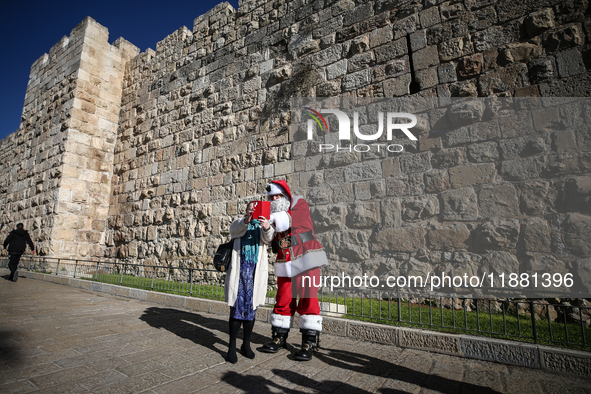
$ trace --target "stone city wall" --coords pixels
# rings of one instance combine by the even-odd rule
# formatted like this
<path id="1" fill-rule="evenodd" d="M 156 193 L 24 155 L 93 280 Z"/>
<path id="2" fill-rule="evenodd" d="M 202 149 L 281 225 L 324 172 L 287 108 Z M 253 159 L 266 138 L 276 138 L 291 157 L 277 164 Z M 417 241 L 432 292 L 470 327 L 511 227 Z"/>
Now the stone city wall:
<path id="1" fill-rule="evenodd" d="M 589 130 L 527 123 L 513 135 L 496 123 L 489 129 L 442 135 L 421 131 L 417 144 L 407 144 L 404 154 L 387 154 L 364 161 L 363 155 L 351 155 L 336 170 L 316 161 L 300 162 L 289 145 L 290 96 L 396 97 L 410 94 L 423 97 L 530 96 L 590 96 L 588 3 L 550 1 L 546 2 L 326 1 L 247 1 L 237 11 L 225 3 L 195 20 L 193 31 L 182 28 L 127 65 L 109 219 L 108 256 L 168 264 L 208 267 L 215 247 L 227 236 L 230 221 L 242 212 L 246 201 L 260 196 L 268 180 L 282 178 L 310 201 L 318 235 L 330 256 L 332 273 L 387 275 L 396 272 L 422 273 L 441 265 L 465 272 L 477 272 L 480 265 L 493 262 L 517 273 L 524 269 L 565 271 L 588 265 L 589 250 L 572 240 L 590 239 L 589 170 Z M 519 121 L 516 114 L 504 122 Z"/>
<path id="2" fill-rule="evenodd" d="M 462 133 L 438 135 L 423 127 L 417 143 L 407 144 L 404 153 L 365 158 L 355 154 L 328 171 L 320 161 L 299 162 L 289 141 L 290 97 L 488 97 L 591 97 L 591 30 L 588 1 L 477 1 L 323 0 L 271 1 L 241 1 L 238 11 L 225 2 L 195 20 L 192 31 L 184 26 L 157 44 L 156 49 L 118 60 L 124 71 L 118 120 L 114 92 L 112 111 L 97 127 L 111 138 L 98 148 L 87 139 L 85 145 L 100 155 L 92 168 L 88 153 L 79 152 L 76 169 L 91 168 L 83 190 L 54 186 L 55 195 L 67 194 L 59 216 L 79 225 L 55 225 L 61 246 L 46 250 L 46 254 L 87 255 L 184 266 L 208 267 L 217 245 L 227 238 L 229 223 L 243 212 L 246 201 L 263 196 L 265 184 L 271 179 L 286 178 L 295 192 L 311 200 L 318 235 L 330 255 L 331 271 L 382 275 L 397 271 L 421 272 L 439 265 L 472 268 L 492 260 L 517 271 L 537 267 L 588 272 L 591 219 L 590 132 L 584 124 L 568 124 L 569 114 L 562 114 L 562 125 L 524 123 L 520 133 L 509 135 L 497 124 L 486 130 L 467 129 Z M 77 137 L 91 139 L 95 132 L 74 128 Z M 6 223 L 14 223 L 20 211 L 11 207 Z M 42 217 L 23 207 L 29 214 L 31 224 Z M 590 110 L 583 106 L 577 115 L 583 116 Z M 70 156 L 61 151 L 55 162 Z"/>

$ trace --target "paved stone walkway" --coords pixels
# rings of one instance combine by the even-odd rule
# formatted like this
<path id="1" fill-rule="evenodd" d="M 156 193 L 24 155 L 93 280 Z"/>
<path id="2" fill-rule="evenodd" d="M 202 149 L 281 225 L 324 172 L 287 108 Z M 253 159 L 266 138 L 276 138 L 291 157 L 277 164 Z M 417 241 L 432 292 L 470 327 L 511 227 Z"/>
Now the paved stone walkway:
<path id="1" fill-rule="evenodd" d="M 14 283 L 0 276 L 0 393 L 32 392 L 45 393 L 189 393 L 202 391 L 212 393 L 240 392 L 253 393 L 307 393 L 311 392 L 368 393 L 591 393 L 591 381 L 552 374 L 526 368 L 510 366 L 376 344 L 328 335 L 321 336 L 323 348 L 311 362 L 298 362 L 291 358 L 293 347 L 273 355 L 257 352 L 254 361 L 240 356 L 235 366 L 224 361 L 228 338 L 226 320 L 220 316 L 167 308 L 158 305 L 25 278 Z M 256 348 L 266 341 L 270 330 L 267 324 L 256 324 L 253 339 Z M 288 340 L 291 345 L 297 345 L 301 339 L 299 333 Z"/>

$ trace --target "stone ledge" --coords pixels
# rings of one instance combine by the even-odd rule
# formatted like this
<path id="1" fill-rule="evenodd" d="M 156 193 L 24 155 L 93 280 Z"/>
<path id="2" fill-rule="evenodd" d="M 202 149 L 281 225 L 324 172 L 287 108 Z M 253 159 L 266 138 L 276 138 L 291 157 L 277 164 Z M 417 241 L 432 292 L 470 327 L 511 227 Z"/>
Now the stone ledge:
<path id="1" fill-rule="evenodd" d="M 578 376 L 591 377 L 591 354 L 585 352 L 567 349 L 544 347 L 546 346 L 540 346 L 539 348 L 542 367 L 543 370 L 551 371 Z"/>
<path id="2" fill-rule="evenodd" d="M 347 321 L 347 327 L 346 336 L 374 342 L 394 345 L 399 346 L 399 336 L 398 334 L 399 330 L 397 327 L 380 325 L 371 323 L 366 323 L 354 321 Z"/>
<path id="3" fill-rule="evenodd" d="M 324 316 L 324 331 L 331 334 L 398 346 L 460 356 L 468 358 L 511 364 L 576 376 L 591 377 L 591 353 L 561 348 L 553 348 L 540 345 L 461 335 L 433 332 L 416 329 L 390 326 Z M 225 315 L 229 315 L 229 308 L 225 302 L 156 292 L 53 275 L 23 271 L 19 271 L 20 276 L 91 290 L 144 301 L 148 301 L 171 307 L 182 308 L 193 311 Z M 271 308 L 260 307 L 257 312 L 257 321 L 269 323 Z M 9 274 L 8 269 L 0 268 L 0 274 Z"/>
<path id="4" fill-rule="evenodd" d="M 498 362 L 508 364 L 512 364 L 525 366 L 533 368 L 540 368 L 539 357 L 539 353 L 536 345 L 491 339 L 478 339 L 469 336 L 461 335 L 461 348 L 462 352 L 465 357 Z"/>
<path id="5" fill-rule="evenodd" d="M 436 351 L 434 352 L 456 355 L 462 355 L 461 351 L 460 336 L 451 334 L 436 333 L 429 331 L 425 331 L 418 329 L 404 328 L 400 328 L 400 346 L 423 350 Z"/>

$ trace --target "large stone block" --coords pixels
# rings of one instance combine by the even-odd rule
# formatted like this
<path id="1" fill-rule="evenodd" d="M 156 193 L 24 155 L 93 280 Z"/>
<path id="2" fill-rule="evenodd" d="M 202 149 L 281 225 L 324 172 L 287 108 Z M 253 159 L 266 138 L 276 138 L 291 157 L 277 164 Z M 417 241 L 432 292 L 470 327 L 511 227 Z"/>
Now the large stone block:
<path id="1" fill-rule="evenodd" d="M 496 217 L 501 218 L 519 216 L 519 206 L 515 188 L 511 185 L 493 185 L 483 187 L 478 194 L 480 216 L 488 218 Z"/>
<path id="2" fill-rule="evenodd" d="M 436 46 L 432 45 L 433 46 L 428 46 L 413 53 L 412 56 L 413 63 L 413 67 L 416 71 L 431 67 L 439 64 L 439 56 L 438 51 Z"/>
<path id="3" fill-rule="evenodd" d="M 345 260 L 356 262 L 362 261 L 370 257 L 369 243 L 370 237 L 367 231 L 344 230 L 337 233 L 336 241 L 332 248 L 339 257 Z"/>
<path id="4" fill-rule="evenodd" d="M 500 58 L 503 62 L 507 63 L 511 63 L 526 62 L 532 59 L 534 59 L 542 55 L 543 51 L 542 47 L 538 44 L 524 43 L 520 43 L 516 44 L 510 44 L 504 47 L 500 51 Z"/>
<path id="5" fill-rule="evenodd" d="M 347 212 L 346 206 L 337 204 L 338 205 L 324 205 L 315 207 L 311 207 L 310 211 L 315 231 L 319 232 L 341 228 L 344 226 Z"/>
<path id="6" fill-rule="evenodd" d="M 439 45 L 439 51 L 440 57 L 442 61 L 447 61 L 471 54 L 474 50 L 473 44 L 469 35 L 460 37 L 450 39 L 444 42 Z"/>
<path id="7" fill-rule="evenodd" d="M 426 230 L 421 227 L 406 227 L 404 228 L 386 229 L 376 232 L 372 238 L 372 250 L 378 252 L 382 251 L 403 252 L 408 252 L 413 253 L 425 246 L 425 236 Z"/>
<path id="8" fill-rule="evenodd" d="M 476 194 L 472 188 L 461 188 L 442 192 L 441 195 L 443 220 L 447 220 L 472 221 L 478 219 L 478 210 Z"/>
<path id="9" fill-rule="evenodd" d="M 476 185 L 490 183 L 494 180 L 497 173 L 495 165 L 492 163 L 488 163 L 484 164 L 480 164 L 461 166 L 450 168 L 449 170 L 450 181 L 453 188 L 459 188 Z"/>
<path id="10" fill-rule="evenodd" d="M 457 68 L 458 74 L 461 78 L 467 78 L 472 77 L 481 73 L 484 69 L 484 59 L 482 53 L 478 53 L 473 55 L 464 57 L 459 60 Z"/>
<path id="11" fill-rule="evenodd" d="M 568 179 L 565 184 L 565 188 L 567 205 L 569 211 L 590 212 L 591 210 L 591 176 L 582 176 Z"/>
<path id="12" fill-rule="evenodd" d="M 540 218 L 529 218 L 522 221 L 523 246 L 526 251 L 539 252 L 551 252 L 551 230 L 547 221 Z"/>
<path id="13" fill-rule="evenodd" d="M 553 33 L 546 37 L 544 45 L 548 52 L 559 51 L 578 46 L 583 44 L 584 40 L 584 35 L 581 29 L 578 25 L 571 25 L 558 29 L 556 29 Z"/>
<path id="14" fill-rule="evenodd" d="M 475 246 L 478 248 L 490 249 L 491 248 L 499 248 L 514 249 L 516 248 L 520 232 L 520 225 L 519 220 L 515 219 L 511 220 L 503 220 L 493 219 L 492 221 L 482 222 L 478 226 L 474 231 Z"/>
<path id="15" fill-rule="evenodd" d="M 517 258 L 514 254 L 504 251 L 494 251 L 489 254 L 483 257 L 481 266 L 483 271 L 490 273 L 494 273 L 498 275 L 505 274 L 505 277 L 512 273 L 519 273 L 520 264 Z"/>
<path id="16" fill-rule="evenodd" d="M 425 172 L 431 169 L 431 152 L 425 152 L 418 154 L 404 155 L 400 157 L 400 168 L 403 173 Z"/>
<path id="17" fill-rule="evenodd" d="M 366 180 L 380 178 L 382 175 L 382 171 L 381 164 L 376 161 L 372 162 L 367 162 L 355 164 L 346 167 L 344 173 L 346 182 L 353 182 L 362 180 Z"/>
<path id="18" fill-rule="evenodd" d="M 583 256 L 591 254 L 591 216 L 575 213 L 569 213 L 566 218 L 564 223 L 565 233 L 565 241 L 571 253 L 572 253 L 578 256 Z"/>
<path id="19" fill-rule="evenodd" d="M 415 80 L 418 84 L 420 90 L 424 90 L 436 86 L 438 83 L 438 76 L 436 67 L 431 67 L 431 68 L 420 70 L 415 73 Z"/>
<path id="20" fill-rule="evenodd" d="M 524 21 L 527 33 L 529 37 L 533 37 L 539 35 L 545 31 L 549 29 L 554 28 L 554 19 L 552 9 L 547 8 L 540 11 L 534 12 L 529 15 Z"/>
<path id="21" fill-rule="evenodd" d="M 439 214 L 439 202 L 436 196 L 432 195 L 427 195 L 423 196 L 404 198 L 402 205 L 402 217 L 406 220 L 411 220 L 426 219 Z"/>
<path id="22" fill-rule="evenodd" d="M 367 203 L 354 203 L 349 205 L 349 213 L 347 216 L 346 221 L 349 228 L 372 228 L 380 224 L 382 220 L 380 210 L 380 202 L 369 202 Z"/>
<path id="23" fill-rule="evenodd" d="M 329 333 L 334 335 L 343 336 L 347 336 L 348 321 L 344 319 L 340 319 L 324 316 L 322 323 L 323 332 Z M 335 304 L 330 304 L 333 305 Z"/>
<path id="24" fill-rule="evenodd" d="M 482 143 L 469 145 L 467 151 L 468 157 L 470 161 L 477 162 L 494 162 L 500 158 L 498 147 L 496 142 L 486 142 Z"/>
<path id="25" fill-rule="evenodd" d="M 451 187 L 447 170 L 432 170 L 425 173 L 424 176 L 425 191 L 428 193 L 438 193 L 447 190 Z"/>
<path id="26" fill-rule="evenodd" d="M 449 251 L 450 250 L 458 250 L 456 249 L 464 250 L 468 249 L 469 245 L 470 232 L 464 223 L 453 223 L 448 225 L 438 226 L 430 230 L 427 235 L 427 245 L 432 249 Z"/>
<path id="27" fill-rule="evenodd" d="M 465 357 L 498 362 L 508 364 L 513 364 L 526 366 L 532 368 L 539 368 L 540 364 L 538 350 L 536 346 L 506 341 L 496 341 L 488 339 L 484 340 L 462 336 L 461 343 L 462 352 Z"/>
<path id="28" fill-rule="evenodd" d="M 452 354 L 460 354 L 461 352 L 460 337 L 452 334 L 442 334 L 430 332 L 415 330 L 399 328 L 400 346 L 426 350 L 430 350 L 440 352 Z"/>
<path id="29" fill-rule="evenodd" d="M 400 227 L 401 223 L 401 204 L 399 199 L 393 198 L 386 198 L 381 200 L 382 223 L 384 227 L 390 227 L 395 228 Z"/>
<path id="30" fill-rule="evenodd" d="M 502 140 L 499 143 L 499 147 L 503 160 L 511 160 L 535 155 L 546 152 L 548 150 L 548 146 L 543 138 L 534 136 L 530 137 L 524 137 Z"/>
<path id="31" fill-rule="evenodd" d="M 357 323 L 349 322 L 348 327 L 348 336 L 359 339 L 372 342 L 384 343 L 394 345 L 399 345 L 398 336 L 398 329 L 394 327 L 389 327 L 381 325 L 366 323 Z"/>
<path id="32" fill-rule="evenodd" d="M 559 350 L 544 348 L 541 353 L 543 369 L 557 372 L 577 375 L 587 377 L 591 377 L 591 358 L 587 353 L 565 350 Z"/>
<path id="33" fill-rule="evenodd" d="M 397 97 L 405 95 L 410 93 L 410 84 L 412 79 L 410 74 L 403 74 L 401 76 L 389 79 L 383 82 L 383 86 L 385 97 Z"/>
<path id="34" fill-rule="evenodd" d="M 383 63 L 393 59 L 398 58 L 404 55 L 408 54 L 408 50 L 407 43 L 405 38 L 402 38 L 395 41 L 388 45 L 381 46 L 375 50 L 376 59 L 378 63 Z"/>
<path id="35" fill-rule="evenodd" d="M 573 48 L 560 53 L 556 54 L 556 63 L 558 71 L 559 76 L 563 78 L 581 74 L 586 72 L 585 66 L 581 52 L 577 49 Z"/>
<path id="36" fill-rule="evenodd" d="M 528 70 L 524 64 L 518 64 L 498 70 L 497 71 L 485 74 L 480 77 L 479 82 L 480 89 L 483 95 L 487 96 L 496 93 L 506 92 L 511 90 L 529 85 Z"/>
<path id="37" fill-rule="evenodd" d="M 528 158 L 527 159 L 511 160 L 503 161 L 501 164 L 500 173 L 505 180 L 514 181 L 521 181 L 529 179 L 537 178 L 540 173 L 538 166 L 538 162 L 536 159 Z"/>
<path id="38" fill-rule="evenodd" d="M 213 300 L 208 303 L 209 305 L 209 311 L 207 312 L 211 313 L 223 315 L 229 315 L 230 311 L 230 307 L 225 302 L 219 301 L 213 301 Z"/>

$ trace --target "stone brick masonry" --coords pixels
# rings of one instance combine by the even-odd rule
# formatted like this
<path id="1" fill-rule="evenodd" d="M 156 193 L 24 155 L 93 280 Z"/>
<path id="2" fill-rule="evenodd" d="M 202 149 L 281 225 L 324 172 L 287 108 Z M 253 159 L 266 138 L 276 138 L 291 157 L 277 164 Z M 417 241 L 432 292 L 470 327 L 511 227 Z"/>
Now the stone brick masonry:
<path id="1" fill-rule="evenodd" d="M 479 266 L 493 261 L 509 269 L 569 271 L 591 284 L 590 262 L 591 226 L 591 135 L 586 104 L 575 106 L 572 114 L 540 108 L 535 119 L 510 115 L 492 122 L 480 122 L 440 136 L 423 127 L 417 143 L 406 143 L 404 153 L 375 156 L 343 155 L 338 164 L 327 168 L 320 157 L 298 162 L 287 130 L 291 122 L 290 97 L 491 97 L 591 97 L 591 29 L 588 0 L 503 1 L 375 0 L 299 0 L 289 1 L 243 0 L 236 11 L 227 2 L 196 18 L 192 30 L 183 26 L 143 54 L 122 38 L 109 45 L 107 29 L 88 17 L 32 66 L 20 129 L 0 143 L 0 236 L 4 238 L 19 220 L 25 222 L 43 255 L 111 258 L 208 268 L 214 249 L 227 237 L 230 221 L 242 212 L 247 201 L 260 196 L 269 179 L 287 178 L 295 192 L 311 200 L 319 238 L 330 254 L 331 271 L 382 275 L 391 271 L 422 272 L 437 266 L 476 272 Z"/>

